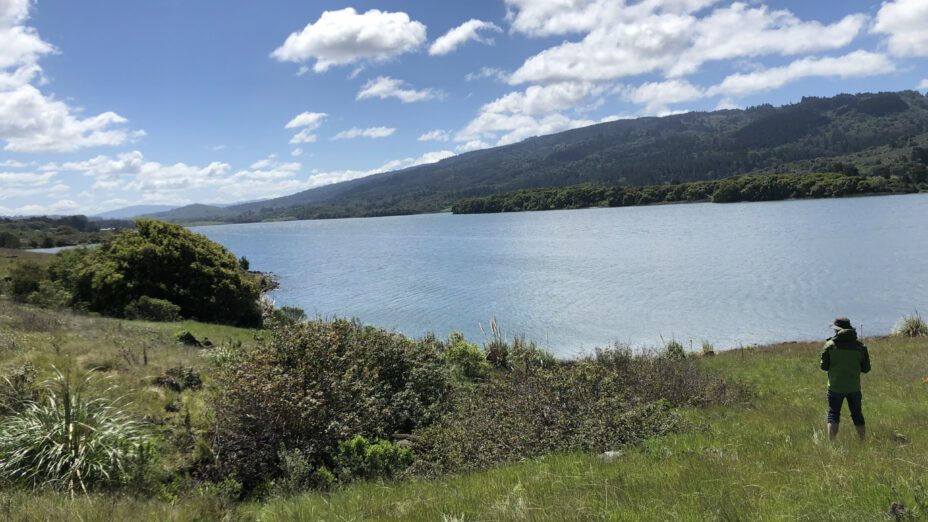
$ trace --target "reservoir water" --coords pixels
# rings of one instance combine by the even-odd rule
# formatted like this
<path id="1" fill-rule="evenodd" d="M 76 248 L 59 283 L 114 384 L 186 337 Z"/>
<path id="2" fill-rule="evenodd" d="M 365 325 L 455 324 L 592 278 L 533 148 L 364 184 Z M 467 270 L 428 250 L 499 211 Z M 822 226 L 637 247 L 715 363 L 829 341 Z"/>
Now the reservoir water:
<path id="1" fill-rule="evenodd" d="M 928 314 L 928 194 L 900 196 L 736 204 L 696 204 L 479 215 L 438 214 L 394 217 L 227 225 L 194 228 L 251 261 L 252 269 L 277 273 L 282 286 L 271 295 L 278 304 L 303 307 L 309 315 L 349 317 L 417 337 L 429 331 L 443 337 L 456 329 L 481 344 L 489 335 L 489 321 L 495 317 L 507 339 L 521 334 L 560 355 L 571 356 L 619 341 L 644 349 L 674 338 L 696 348 L 706 339 L 720 348 L 787 340 L 822 339 L 831 333 L 827 326 L 836 315 L 849 316 L 865 335 L 887 334 L 899 318 L 918 309 Z"/>

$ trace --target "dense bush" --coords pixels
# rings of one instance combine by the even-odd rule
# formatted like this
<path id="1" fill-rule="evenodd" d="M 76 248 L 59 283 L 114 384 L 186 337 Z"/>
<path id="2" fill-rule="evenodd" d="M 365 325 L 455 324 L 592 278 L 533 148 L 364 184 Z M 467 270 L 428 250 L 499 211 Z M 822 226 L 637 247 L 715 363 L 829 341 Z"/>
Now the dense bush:
<path id="1" fill-rule="evenodd" d="M 442 344 L 432 338 L 415 341 L 398 334 L 344 320 L 325 321 L 317 320 L 273 327 L 269 340 L 262 346 L 233 359 L 217 375 L 218 382 L 212 404 L 215 421 L 214 448 L 216 472 L 237 477 L 248 491 L 283 475 L 281 452 L 300 451 L 308 467 L 334 469 L 340 443 L 360 435 L 370 440 L 384 438 L 398 432 L 408 433 L 437 419 L 450 388 L 450 376 L 442 355 Z"/>
<path id="2" fill-rule="evenodd" d="M 54 378 L 45 384 L 45 397 L 42 401 L 29 403 L 25 408 L 0 420 L 0 480 L 29 487 L 49 487 L 73 492 L 85 492 L 92 488 L 121 485 L 131 481 L 133 473 L 138 473 L 151 456 L 147 449 L 149 440 L 141 425 L 129 417 L 118 404 L 102 395 L 95 397 L 91 395 L 94 377 L 90 374 L 76 383 L 69 377 L 58 372 Z"/>
<path id="3" fill-rule="evenodd" d="M 530 356 L 531 352 L 541 352 L 523 343 L 518 360 L 527 363 L 510 365 L 510 370 L 493 373 L 488 381 L 477 386 L 456 388 L 450 408 L 440 421 L 419 431 L 415 449 L 417 459 L 411 471 L 418 474 L 432 475 L 481 469 L 503 462 L 535 457 L 553 452 L 574 451 L 603 451 L 680 429 L 685 424 L 672 407 L 730 401 L 738 398 L 741 391 L 699 370 L 692 360 L 636 355 L 623 348 L 604 349 L 588 359 L 551 361 L 542 355 Z"/>
<path id="4" fill-rule="evenodd" d="M 181 308 L 168 300 L 153 298 L 147 296 L 143 296 L 137 300 L 130 302 L 126 307 L 124 313 L 125 317 L 129 319 L 135 319 L 168 322 L 179 320 Z"/>
<path id="5" fill-rule="evenodd" d="M 32 293 L 39 291 L 42 281 L 47 279 L 47 274 L 44 268 L 33 262 L 27 261 L 19 263 L 13 267 L 10 273 L 10 283 L 9 288 L 11 296 L 14 300 L 25 302 Z"/>
<path id="6" fill-rule="evenodd" d="M 260 312 L 257 302 L 260 290 L 256 279 L 241 268 L 235 256 L 221 246 L 180 226 L 141 218 L 137 223 L 137 230 L 121 232 L 95 249 L 76 249 L 60 253 L 50 268 L 51 277 L 62 284 L 72 294 L 74 303 L 85 303 L 90 310 L 114 316 L 123 316 L 128 305 L 143 298 L 166 300 L 180 307 L 180 315 L 205 321 L 249 325 L 260 324 Z"/>
<path id="7" fill-rule="evenodd" d="M 329 487 L 335 481 L 395 475 L 412 462 L 406 473 L 430 475 L 484 468 L 500 462 L 529 458 L 557 451 L 601 451 L 679 429 L 684 425 L 674 407 L 733 400 L 740 390 L 700 371 L 692 358 L 633 354 L 624 348 L 613 348 L 579 360 L 559 360 L 522 339 L 510 344 L 497 337 L 483 351 L 456 333 L 443 343 L 429 337 L 418 341 L 346 320 L 273 323 L 270 339 L 262 346 L 223 360 L 212 405 L 215 422 L 212 435 L 214 460 L 203 465 L 215 475 L 235 477 L 250 492 L 274 481 L 282 488 Z M 397 434 L 410 434 L 415 460 L 386 440 Z"/>

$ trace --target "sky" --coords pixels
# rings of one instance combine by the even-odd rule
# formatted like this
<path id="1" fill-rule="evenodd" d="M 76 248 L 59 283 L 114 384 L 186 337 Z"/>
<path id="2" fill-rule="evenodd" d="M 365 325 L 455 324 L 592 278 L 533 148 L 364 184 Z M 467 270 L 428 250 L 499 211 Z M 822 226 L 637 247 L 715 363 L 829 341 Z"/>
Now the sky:
<path id="1" fill-rule="evenodd" d="M 625 118 L 797 102 L 803 97 L 870 91 L 928 90 L 928 0 L 859 1 L 583 0 L 357 1 L 255 0 L 0 0 L 0 215 L 89 214 L 139 204 L 229 203 L 269 198 L 591 124 Z"/>

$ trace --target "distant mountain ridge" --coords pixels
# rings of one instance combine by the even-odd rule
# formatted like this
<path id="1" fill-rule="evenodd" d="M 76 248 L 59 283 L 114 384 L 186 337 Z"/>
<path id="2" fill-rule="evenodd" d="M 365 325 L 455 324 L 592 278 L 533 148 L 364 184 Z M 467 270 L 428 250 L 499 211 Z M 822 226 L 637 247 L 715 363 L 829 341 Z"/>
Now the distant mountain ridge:
<path id="1" fill-rule="evenodd" d="M 405 214 L 441 211 L 463 198 L 498 194 L 525 188 L 556 187 L 586 183 L 593 185 L 647 185 L 719 179 L 754 172 L 795 172 L 849 168 L 878 169 L 886 166 L 884 159 L 901 169 L 917 147 L 928 146 L 928 98 L 915 91 L 845 94 L 829 97 L 805 97 L 801 102 L 780 107 L 767 104 L 742 110 L 736 109 L 620 120 L 528 139 L 520 143 L 462 154 L 437 162 L 312 189 L 283 197 L 222 208 L 195 204 L 154 215 L 161 219 L 184 222 L 212 221 L 241 222 L 271 219 L 298 219 Z"/>

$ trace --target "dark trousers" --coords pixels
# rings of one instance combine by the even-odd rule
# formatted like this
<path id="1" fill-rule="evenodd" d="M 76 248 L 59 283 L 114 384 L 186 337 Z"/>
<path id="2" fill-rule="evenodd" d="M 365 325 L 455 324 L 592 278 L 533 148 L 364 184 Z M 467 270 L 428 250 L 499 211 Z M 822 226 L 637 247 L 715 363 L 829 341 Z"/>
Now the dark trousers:
<path id="1" fill-rule="evenodd" d="M 854 425 L 859 426 L 866 425 L 862 411 L 862 394 L 860 391 L 844 393 L 834 392 L 830 390 L 827 393 L 828 408 L 827 419 L 828 423 L 839 423 L 844 400 L 846 399 Z"/>

